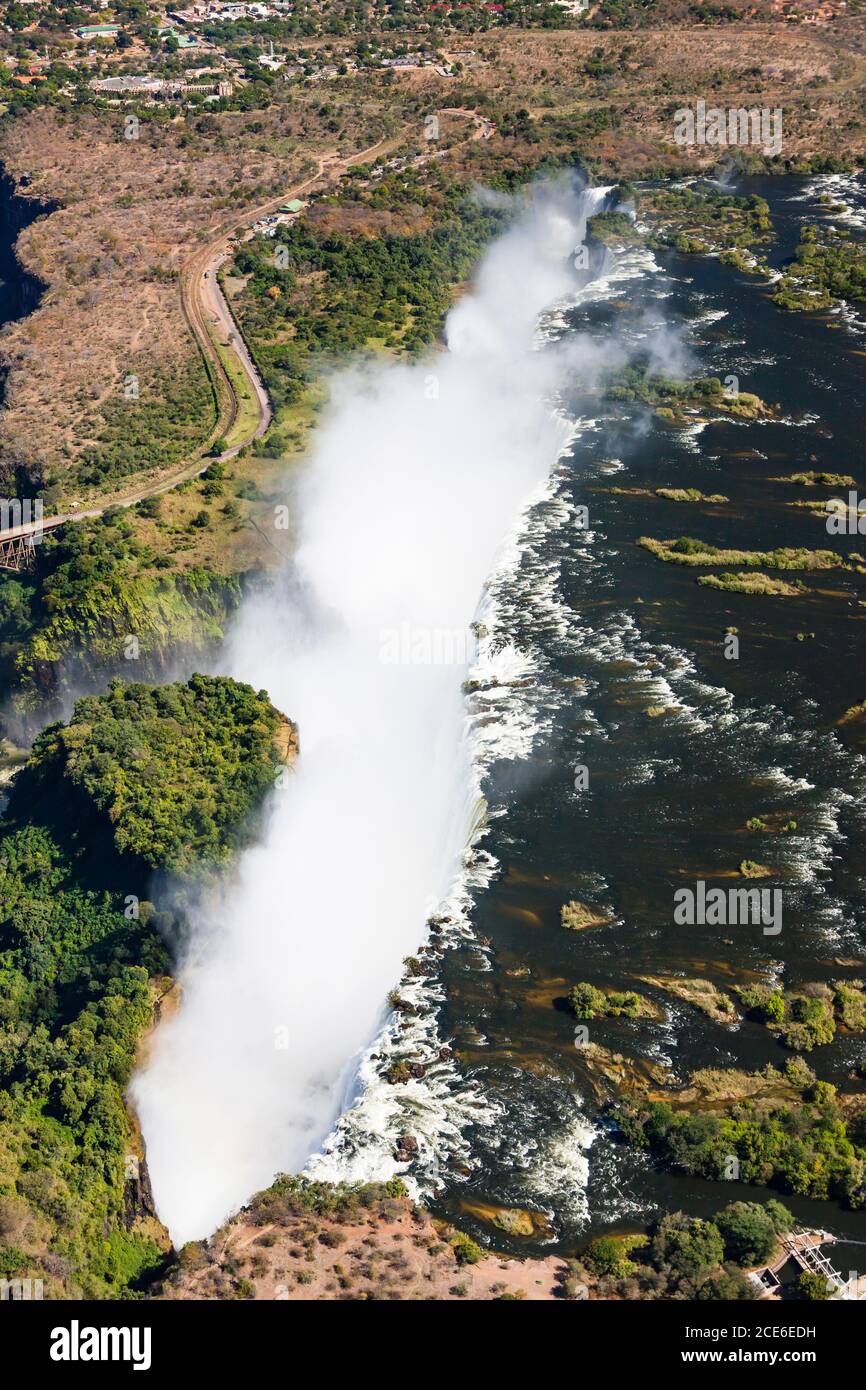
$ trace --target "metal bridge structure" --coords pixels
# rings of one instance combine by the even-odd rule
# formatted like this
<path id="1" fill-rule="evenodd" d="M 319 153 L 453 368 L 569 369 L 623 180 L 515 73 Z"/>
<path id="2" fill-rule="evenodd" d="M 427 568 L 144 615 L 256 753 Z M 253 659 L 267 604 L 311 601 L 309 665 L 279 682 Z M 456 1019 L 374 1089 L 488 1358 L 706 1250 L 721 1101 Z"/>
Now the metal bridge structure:
<path id="1" fill-rule="evenodd" d="M 826 1231 L 796 1229 L 780 1237 L 780 1253 L 773 1263 L 760 1270 L 753 1271 L 750 1277 L 760 1288 L 764 1297 L 777 1297 L 781 1285 L 777 1276 L 779 1272 L 791 1259 L 803 1270 L 823 1277 L 833 1290 L 831 1298 L 841 1300 L 866 1300 L 866 1276 L 859 1276 L 853 1270 L 848 1279 L 837 1271 L 821 1248 L 825 1244 L 835 1242 L 835 1237 Z"/>
<path id="2" fill-rule="evenodd" d="M 15 571 L 31 570 L 35 568 L 36 548 L 41 541 L 45 532 L 63 524 L 72 518 L 64 516 L 38 519 L 0 530 L 0 569 Z"/>

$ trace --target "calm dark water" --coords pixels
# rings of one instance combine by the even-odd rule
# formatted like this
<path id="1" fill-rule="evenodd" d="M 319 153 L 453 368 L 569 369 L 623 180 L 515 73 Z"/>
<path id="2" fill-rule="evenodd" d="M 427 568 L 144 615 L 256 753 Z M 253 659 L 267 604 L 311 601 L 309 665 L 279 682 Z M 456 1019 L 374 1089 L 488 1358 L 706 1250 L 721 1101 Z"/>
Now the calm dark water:
<path id="1" fill-rule="evenodd" d="M 638 989 L 664 1008 L 664 1021 L 594 1021 L 590 1040 L 627 1057 L 630 1070 L 664 1065 L 679 1081 L 701 1066 L 758 1068 L 791 1056 L 756 1023 L 727 1028 L 637 979 L 644 974 L 698 975 L 725 987 L 774 970 L 787 985 L 866 972 L 863 913 L 865 763 L 852 738 L 836 726 L 843 711 L 866 696 L 863 653 L 866 579 L 850 574 L 807 575 L 802 599 L 720 593 L 697 585 L 694 570 L 662 564 L 635 544 L 638 537 L 693 535 L 722 546 L 768 550 L 778 545 L 864 550 L 866 538 L 827 537 L 823 521 L 784 503 L 832 494 L 769 481 L 802 468 L 846 472 L 866 484 L 861 408 L 866 380 L 866 334 L 840 315 L 791 315 L 771 304 L 766 284 L 704 259 L 657 255 L 655 269 L 623 266 L 567 315 L 553 335 L 586 332 L 658 347 L 673 330 L 701 374 L 738 377 L 740 388 L 779 406 L 779 422 L 673 428 L 640 406 L 601 401 L 575 387 L 565 409 L 585 424 L 558 470 L 551 494 L 532 512 L 520 564 L 501 609 L 502 638 L 532 657 L 536 676 L 523 696 L 538 726 L 531 758 L 495 763 L 484 788 L 493 814 L 485 846 L 500 864 L 500 873 L 477 898 L 473 918 L 481 942 L 443 957 L 443 1032 L 454 1040 L 464 1075 L 477 1082 L 497 1117 L 469 1132 L 472 1171 L 445 1186 L 441 1208 L 452 1213 L 468 1201 L 535 1207 L 550 1214 L 558 1248 L 568 1251 L 602 1229 L 640 1225 L 662 1210 L 704 1213 L 757 1190 L 661 1174 L 598 1127 L 599 1094 L 576 1048 L 564 996 L 577 980 Z M 745 857 L 773 866 L 762 886 L 783 889 L 784 929 L 774 938 L 754 926 L 675 926 L 673 892 L 702 878 L 723 887 L 743 884 L 734 874 Z M 802 221 L 821 216 L 817 186 L 790 180 L 749 180 L 736 190 L 766 196 L 779 237 L 771 258 L 777 266 L 792 253 Z M 844 1036 L 808 1055 L 818 1076 L 863 1091 L 851 1072 L 866 1056 L 863 1037 Z M 866 1213 L 789 1199 L 800 1219 L 866 1240 Z M 730 497 L 715 507 L 609 494 L 611 487 L 681 486 Z M 574 897 L 611 916 L 610 925 L 575 933 L 560 928 L 560 907 Z M 775 814 L 798 823 L 791 835 L 751 833 L 748 818 Z M 724 632 L 730 624 L 739 631 L 739 659 L 725 659 Z M 866 206 L 863 186 L 845 185 L 855 213 Z M 575 527 L 574 507 L 589 506 L 590 532 Z M 573 769 L 587 767 L 590 786 L 576 793 Z"/>

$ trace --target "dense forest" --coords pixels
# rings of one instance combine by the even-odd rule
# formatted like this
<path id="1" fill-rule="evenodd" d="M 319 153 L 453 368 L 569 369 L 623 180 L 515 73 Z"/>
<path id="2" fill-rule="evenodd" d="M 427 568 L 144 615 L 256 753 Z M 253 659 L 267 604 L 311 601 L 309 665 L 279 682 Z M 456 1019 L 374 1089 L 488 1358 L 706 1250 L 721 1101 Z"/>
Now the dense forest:
<path id="1" fill-rule="evenodd" d="M 157 688 L 113 682 L 105 696 L 81 699 L 69 724 L 51 726 L 36 740 L 30 760 L 15 781 L 5 822 L 0 827 L 0 1277 L 41 1277 L 52 1294 L 131 1296 L 144 1275 L 161 1267 L 167 1248 L 165 1233 L 142 1200 L 135 1165 L 137 1144 L 123 1100 L 141 1035 L 152 1019 L 155 1000 L 168 985 L 170 963 L 164 940 L 174 930 L 171 909 L 152 902 L 154 870 L 172 870 L 184 880 L 218 868 L 253 829 L 256 813 L 286 756 L 286 723 L 261 692 L 227 679 L 195 676 L 186 684 Z"/>
<path id="2" fill-rule="evenodd" d="M 722 1113 L 697 1113 L 677 1111 L 667 1102 L 624 1101 L 614 1107 L 613 1115 L 625 1138 L 635 1146 L 649 1150 L 655 1159 L 676 1170 L 711 1180 L 723 1180 L 731 1156 L 738 1157 L 741 1181 L 775 1187 L 782 1192 L 826 1200 L 834 1198 L 855 1209 L 866 1205 L 866 1112 L 846 1113 L 833 1085 L 815 1079 L 801 1059 L 788 1064 L 787 1076 L 800 1084 L 800 1098 L 758 1101 L 746 1098 Z"/>
<path id="3" fill-rule="evenodd" d="M 137 657 L 146 658 L 186 644 L 199 647 L 222 636 L 226 619 L 239 600 L 241 589 L 238 577 L 225 577 L 195 568 L 176 570 L 138 541 L 130 518 L 118 510 L 47 534 L 39 550 L 35 575 L 23 578 L 0 574 L 0 678 L 7 689 L 17 690 L 23 708 L 54 693 L 58 665 L 86 649 L 88 661 L 110 669 L 124 660 L 126 640 L 134 634 Z"/>
<path id="4" fill-rule="evenodd" d="M 434 178 L 403 172 L 363 188 L 360 182 L 369 172 L 363 165 L 353 171 L 359 182 L 343 191 L 338 199 L 323 199 L 317 206 L 318 217 L 306 217 L 280 229 L 275 239 L 259 236 L 237 250 L 233 267 L 247 282 L 237 308 L 245 338 L 250 343 L 270 394 L 277 408 L 295 403 L 326 360 L 370 345 L 412 355 L 435 340 L 457 284 L 465 279 L 486 243 L 503 227 L 507 213 L 480 203 L 441 171 Z M 339 201 L 341 209 L 357 209 L 370 231 L 338 230 L 328 223 L 328 209 Z M 380 213 L 417 229 L 376 233 Z"/>

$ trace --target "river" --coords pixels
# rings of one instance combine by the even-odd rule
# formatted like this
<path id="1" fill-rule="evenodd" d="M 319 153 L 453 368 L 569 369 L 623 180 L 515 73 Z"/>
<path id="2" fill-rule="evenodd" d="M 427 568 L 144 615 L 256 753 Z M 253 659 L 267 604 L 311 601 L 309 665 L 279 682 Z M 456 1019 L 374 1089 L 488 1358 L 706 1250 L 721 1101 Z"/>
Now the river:
<path id="1" fill-rule="evenodd" d="M 547 345 L 591 335 L 602 349 L 614 334 L 638 348 L 674 331 L 702 375 L 737 376 L 741 387 L 780 407 L 775 422 L 718 421 L 677 429 L 642 407 L 604 401 L 572 380 L 552 401 L 573 434 L 549 482 L 522 520 L 509 556 L 489 587 L 485 614 L 492 638 L 467 709 L 489 819 L 462 881 L 434 926 L 433 947 L 397 992 L 409 1004 L 363 1058 L 360 1094 L 311 1170 L 329 1177 L 406 1174 L 482 1241 L 491 1229 L 467 1214 L 466 1203 L 529 1207 L 547 1214 L 551 1226 L 544 1239 L 512 1241 L 514 1250 L 572 1250 L 603 1229 L 640 1227 L 664 1209 L 704 1213 L 759 1190 L 666 1175 L 618 1143 L 603 1123 L 564 997 L 576 981 L 641 990 L 664 1010 L 664 1020 L 595 1020 L 591 1039 L 640 1064 L 662 1065 L 679 1081 L 701 1066 L 759 1068 L 789 1057 L 766 1029 L 748 1020 L 729 1028 L 637 980 L 643 973 L 700 976 L 723 986 L 774 972 L 788 984 L 847 976 L 863 957 L 864 759 L 836 721 L 863 696 L 863 576 L 808 576 L 804 597 L 777 599 L 719 592 L 696 585 L 694 570 L 662 564 L 635 544 L 639 536 L 695 535 L 722 546 L 767 550 L 783 544 L 857 551 L 857 537 L 828 539 L 821 520 L 789 507 L 805 490 L 769 480 L 808 467 L 865 476 L 857 402 L 863 400 L 866 341 L 856 313 L 790 314 L 770 303 L 768 285 L 708 259 L 639 250 L 618 252 L 602 277 L 543 317 L 542 336 Z M 752 928 L 680 927 L 673 922 L 673 892 L 699 878 L 723 883 L 744 857 L 770 860 L 784 895 L 784 930 L 775 938 Z M 776 268 L 793 252 L 802 222 L 827 217 L 821 193 L 846 200 L 851 231 L 862 236 L 866 198 L 862 179 L 746 179 L 734 191 L 766 197 L 778 235 L 769 259 Z M 819 1076 L 862 1093 L 863 1037 L 845 1035 L 808 1055 Z M 785 1197 L 802 1220 L 866 1239 L 866 1215 Z M 693 487 L 729 496 L 728 504 L 701 507 L 609 492 L 609 488 Z M 572 898 L 610 916 L 610 925 L 578 933 L 560 928 L 559 909 Z M 752 816 L 777 814 L 797 822 L 796 832 L 762 839 L 744 828 Z M 418 1062 L 425 1072 L 395 1086 L 386 1076 L 398 1061 Z M 726 659 L 724 633 L 732 625 L 739 634 L 739 658 Z M 574 789 L 578 765 L 587 767 L 588 788 Z M 590 511 L 587 530 L 575 525 L 581 505 Z"/>

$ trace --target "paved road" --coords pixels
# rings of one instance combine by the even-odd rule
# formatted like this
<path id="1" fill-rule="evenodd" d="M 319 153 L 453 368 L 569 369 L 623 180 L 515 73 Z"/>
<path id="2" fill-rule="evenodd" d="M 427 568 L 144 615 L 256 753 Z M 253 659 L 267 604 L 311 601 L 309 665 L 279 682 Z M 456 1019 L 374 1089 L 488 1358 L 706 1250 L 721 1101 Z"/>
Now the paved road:
<path id="1" fill-rule="evenodd" d="M 224 258 L 220 257 L 219 261 L 212 262 L 203 274 L 200 290 L 203 313 L 209 318 L 215 336 L 227 343 L 238 359 L 243 370 L 251 385 L 258 407 L 258 420 L 251 438 L 262 437 L 271 423 L 273 412 L 271 403 L 245 341 L 234 320 L 218 280 L 218 270 Z M 223 458 L 236 453 L 250 440 L 245 440 L 224 453 Z M 237 412 L 237 402 L 235 397 L 235 416 Z"/>
<path id="2" fill-rule="evenodd" d="M 217 269 L 228 254 L 230 239 L 291 199 L 310 191 L 323 177 L 339 174 L 402 139 L 402 135 L 382 140 L 343 160 L 335 150 L 319 158 L 315 174 L 222 227 L 219 235 L 191 256 L 181 272 L 181 307 L 215 382 L 220 406 L 218 423 L 208 440 L 182 468 L 158 480 L 94 501 L 91 505 L 0 532 L 0 544 L 19 539 L 29 539 L 68 523 L 99 516 L 112 507 L 130 507 L 150 496 L 157 496 L 203 473 L 214 459 L 207 452 L 213 440 L 228 432 L 237 416 L 238 402 L 211 335 L 211 327 L 227 339 L 251 385 L 260 409 L 255 429 L 220 457 L 228 458 L 265 433 L 272 417 L 272 407 L 247 347 L 217 282 Z"/>
<path id="3" fill-rule="evenodd" d="M 181 271 L 181 307 L 210 372 L 218 402 L 218 421 L 210 436 L 183 467 L 162 479 L 99 500 L 86 507 L 0 532 L 0 544 L 33 536 L 71 522 L 102 515 L 108 508 L 132 506 L 148 497 L 159 495 L 203 473 L 214 459 L 207 452 L 215 439 L 224 436 L 235 422 L 240 406 L 211 334 L 220 334 L 229 344 L 249 382 L 259 407 L 257 423 L 252 431 L 220 456 L 228 459 L 266 432 L 274 412 L 250 353 L 217 281 L 217 270 L 229 253 L 231 240 L 293 198 L 300 198 L 324 178 L 337 178 L 354 165 L 363 163 L 376 154 L 383 154 L 405 139 L 405 130 L 397 135 L 385 138 L 345 159 L 334 150 L 318 158 L 316 173 L 225 225 L 216 237 L 190 257 Z M 441 114 L 458 114 L 472 120 L 474 129 L 470 139 L 489 138 L 494 126 L 485 118 L 463 108 L 444 108 Z"/>

